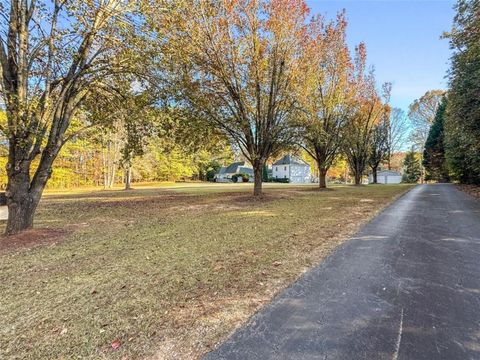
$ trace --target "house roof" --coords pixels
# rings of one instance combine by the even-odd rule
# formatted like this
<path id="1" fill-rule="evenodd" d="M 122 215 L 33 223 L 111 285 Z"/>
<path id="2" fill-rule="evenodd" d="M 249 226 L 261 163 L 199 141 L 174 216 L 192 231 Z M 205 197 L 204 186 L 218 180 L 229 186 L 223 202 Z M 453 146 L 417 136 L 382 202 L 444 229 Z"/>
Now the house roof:
<path id="1" fill-rule="evenodd" d="M 286 155 L 272 165 L 296 165 L 309 166 L 304 161 L 294 157 L 290 155 Z"/>
<path id="2" fill-rule="evenodd" d="M 244 162 L 235 162 L 226 167 L 225 172 L 226 173 L 236 173 L 240 166 L 241 167 L 245 167 L 246 165 L 246 163 Z"/>
<path id="3" fill-rule="evenodd" d="M 384 171 L 379 171 L 378 170 L 377 175 L 388 176 L 402 176 L 401 174 L 395 171 L 391 170 L 382 170 Z"/>
<path id="4" fill-rule="evenodd" d="M 235 162 L 225 167 L 221 167 L 218 172 L 218 174 L 231 174 L 240 173 L 247 174 L 253 176 L 254 173 L 252 168 L 248 163 L 244 162 Z"/>
<path id="5" fill-rule="evenodd" d="M 238 169 L 238 173 L 247 174 L 250 176 L 253 176 L 254 174 L 254 172 L 252 168 L 243 166 L 240 166 Z"/>

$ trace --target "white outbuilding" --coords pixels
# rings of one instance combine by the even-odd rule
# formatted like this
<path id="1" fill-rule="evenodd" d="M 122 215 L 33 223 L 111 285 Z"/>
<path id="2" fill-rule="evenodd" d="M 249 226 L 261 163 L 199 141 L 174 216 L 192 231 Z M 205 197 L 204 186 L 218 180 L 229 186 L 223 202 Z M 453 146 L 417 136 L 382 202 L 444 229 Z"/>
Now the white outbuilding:
<path id="1" fill-rule="evenodd" d="M 402 179 L 402 175 L 399 173 L 395 171 L 389 170 L 385 170 L 381 171 L 377 171 L 377 183 L 382 184 L 397 184 L 401 183 Z M 373 174 L 369 174 L 369 184 L 373 183 Z"/>
<path id="2" fill-rule="evenodd" d="M 295 158 L 290 155 L 286 155 L 272 165 L 272 177 L 276 179 L 288 179 L 290 183 L 311 183 L 311 175 L 310 166 L 302 160 Z"/>

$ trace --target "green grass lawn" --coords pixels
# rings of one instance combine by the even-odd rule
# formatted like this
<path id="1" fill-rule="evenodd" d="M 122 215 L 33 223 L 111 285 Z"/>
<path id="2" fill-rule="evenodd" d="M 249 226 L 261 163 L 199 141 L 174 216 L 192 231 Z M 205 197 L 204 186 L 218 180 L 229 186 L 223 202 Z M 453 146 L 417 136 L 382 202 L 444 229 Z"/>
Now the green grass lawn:
<path id="1" fill-rule="evenodd" d="M 311 186 L 294 186 L 286 184 L 266 184 L 266 198 L 255 202 L 250 195 L 252 184 L 186 184 L 145 185 L 132 191 L 101 191 L 83 190 L 47 193 L 39 208 L 35 230 L 17 239 L 16 246 L 0 248 L 0 359 L 53 359 L 118 358 L 193 359 L 208 351 L 244 321 L 258 308 L 307 269 L 318 263 L 337 245 L 382 207 L 411 187 L 404 185 L 337 186 L 328 191 L 317 191 Z"/>

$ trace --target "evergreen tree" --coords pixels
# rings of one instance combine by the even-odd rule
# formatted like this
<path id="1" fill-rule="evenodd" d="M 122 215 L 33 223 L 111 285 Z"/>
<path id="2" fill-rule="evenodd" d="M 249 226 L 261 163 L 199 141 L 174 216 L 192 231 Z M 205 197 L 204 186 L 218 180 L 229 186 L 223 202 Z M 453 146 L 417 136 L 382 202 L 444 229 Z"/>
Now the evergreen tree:
<path id="1" fill-rule="evenodd" d="M 444 121 L 447 105 L 447 100 L 445 96 L 438 108 L 426 141 L 423 158 L 423 165 L 426 171 L 426 180 L 434 180 L 442 182 L 448 181 L 449 177 L 445 159 L 444 136 Z"/>
<path id="2" fill-rule="evenodd" d="M 406 183 L 417 183 L 421 176 L 421 165 L 419 160 L 413 148 L 406 154 L 404 161 L 404 172 L 403 176 L 402 181 Z"/>
<path id="3" fill-rule="evenodd" d="M 459 0 L 455 8 L 457 12 L 455 17 L 453 31 L 449 34 L 451 47 L 454 51 L 450 73 L 450 89 L 449 93 L 447 115 L 445 119 L 445 148 L 446 158 L 453 177 L 463 183 L 480 183 L 480 99 L 479 95 L 480 89 L 480 2 L 476 0 Z"/>

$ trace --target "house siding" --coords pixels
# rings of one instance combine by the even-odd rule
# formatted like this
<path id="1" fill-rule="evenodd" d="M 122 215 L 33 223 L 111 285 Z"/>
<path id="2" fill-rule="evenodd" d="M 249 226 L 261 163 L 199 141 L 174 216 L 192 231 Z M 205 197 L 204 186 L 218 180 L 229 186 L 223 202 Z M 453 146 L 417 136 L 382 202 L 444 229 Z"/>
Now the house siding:
<path id="1" fill-rule="evenodd" d="M 392 173 L 378 172 L 377 177 L 377 182 L 381 184 L 397 184 L 401 183 L 403 177 L 399 174 Z M 374 175 L 370 174 L 368 179 L 369 183 L 373 183 L 373 176 Z"/>
<path id="2" fill-rule="evenodd" d="M 274 165 L 273 168 L 273 177 L 279 179 L 290 178 L 290 165 Z"/>

